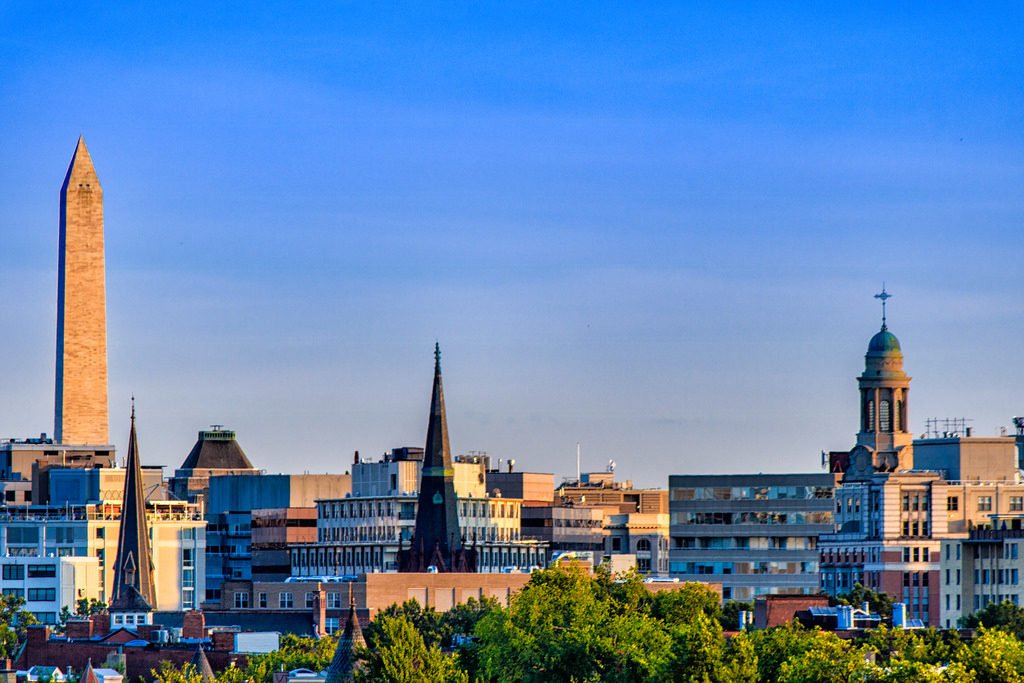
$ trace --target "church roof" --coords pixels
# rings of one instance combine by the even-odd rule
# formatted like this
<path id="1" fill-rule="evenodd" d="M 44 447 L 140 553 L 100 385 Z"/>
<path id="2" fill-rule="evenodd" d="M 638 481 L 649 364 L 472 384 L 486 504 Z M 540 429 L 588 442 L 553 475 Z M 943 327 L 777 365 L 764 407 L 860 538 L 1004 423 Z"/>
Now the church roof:
<path id="1" fill-rule="evenodd" d="M 121 511 L 118 549 L 114 567 L 114 583 L 109 610 L 113 612 L 136 611 L 152 611 L 155 605 L 155 593 L 152 570 L 152 558 L 145 512 L 145 499 L 143 489 L 141 467 L 137 444 L 134 405 L 131 417 L 131 427 L 126 467 L 127 473 Z"/>
<path id="2" fill-rule="evenodd" d="M 882 329 L 871 338 L 868 348 L 868 353 L 876 353 L 901 352 L 899 340 L 883 325 Z"/>
<path id="3" fill-rule="evenodd" d="M 355 672 L 360 665 L 354 653 L 355 647 L 365 647 L 366 644 L 356 615 L 354 603 L 350 603 L 350 608 L 344 631 L 339 638 L 335 653 L 327 672 L 325 683 L 347 683 L 354 680 Z"/>
<path id="4" fill-rule="evenodd" d="M 253 466 L 235 439 L 235 433 L 231 431 L 218 429 L 207 431 L 199 431 L 198 439 L 180 469 L 184 470 L 199 469 L 253 469 Z"/>

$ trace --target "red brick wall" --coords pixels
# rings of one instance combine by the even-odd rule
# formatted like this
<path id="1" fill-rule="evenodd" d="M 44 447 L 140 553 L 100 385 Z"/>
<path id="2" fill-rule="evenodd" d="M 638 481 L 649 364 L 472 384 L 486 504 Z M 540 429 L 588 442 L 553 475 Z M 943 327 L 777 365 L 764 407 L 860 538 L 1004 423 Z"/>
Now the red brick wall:
<path id="1" fill-rule="evenodd" d="M 109 653 L 116 653 L 119 647 L 123 648 L 126 660 L 126 681 L 134 682 L 140 677 L 148 681 L 153 679 L 151 671 L 159 669 L 161 661 L 171 661 L 177 668 L 191 661 L 195 651 L 194 645 L 172 646 L 151 649 L 147 647 L 128 647 L 117 644 L 87 643 L 48 639 L 48 627 L 38 626 L 28 628 L 28 641 L 21 655 L 15 664 L 21 670 L 36 665 L 58 666 L 65 671 L 70 669 L 80 673 L 91 659 L 94 666 L 101 666 Z M 237 667 L 246 667 L 247 657 L 243 654 L 234 654 L 229 651 L 213 650 L 206 653 L 214 672 L 219 672 L 234 662 Z"/>

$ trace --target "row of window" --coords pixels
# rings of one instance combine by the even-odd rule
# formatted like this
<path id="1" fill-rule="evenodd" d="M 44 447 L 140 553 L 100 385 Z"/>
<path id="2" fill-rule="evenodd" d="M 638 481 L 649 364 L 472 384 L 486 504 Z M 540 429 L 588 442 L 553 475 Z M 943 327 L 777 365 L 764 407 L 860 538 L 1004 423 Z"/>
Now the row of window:
<path id="1" fill-rule="evenodd" d="M 56 600 L 56 588 L 28 588 L 26 597 L 26 590 L 19 588 L 10 588 L 4 587 L 2 595 L 19 598 L 27 598 L 28 602 L 45 601 L 52 601 Z"/>
<path id="2" fill-rule="evenodd" d="M 56 578 L 56 566 L 53 564 L 45 564 L 43 565 L 27 565 L 27 577 L 31 579 L 36 578 Z M 3 580 L 24 580 L 26 577 L 26 565 L 22 564 L 4 564 L 2 567 L 2 576 Z"/>
<path id="3" fill-rule="evenodd" d="M 670 492 L 671 500 L 676 501 L 699 500 L 772 500 L 805 499 L 825 499 L 833 497 L 833 488 L 824 486 L 759 486 L 757 487 L 716 487 L 672 488 Z"/>
<path id="4" fill-rule="evenodd" d="M 712 524 L 716 525 L 783 524 L 814 524 L 827 525 L 832 523 L 832 512 L 821 511 L 817 512 L 671 512 L 671 524 Z"/>

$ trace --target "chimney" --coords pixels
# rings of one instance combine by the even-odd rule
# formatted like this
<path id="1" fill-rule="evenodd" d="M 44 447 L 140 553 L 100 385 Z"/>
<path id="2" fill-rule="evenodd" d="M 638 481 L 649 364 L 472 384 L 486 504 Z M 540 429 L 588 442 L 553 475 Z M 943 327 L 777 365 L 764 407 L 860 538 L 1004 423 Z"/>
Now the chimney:
<path id="1" fill-rule="evenodd" d="M 203 612 L 196 610 L 192 610 L 183 614 L 182 633 L 182 638 L 202 640 L 206 637 L 205 618 Z"/>
<path id="2" fill-rule="evenodd" d="M 360 463 L 360 459 L 359 452 L 357 449 L 354 453 L 354 458 L 353 463 L 356 464 Z"/>

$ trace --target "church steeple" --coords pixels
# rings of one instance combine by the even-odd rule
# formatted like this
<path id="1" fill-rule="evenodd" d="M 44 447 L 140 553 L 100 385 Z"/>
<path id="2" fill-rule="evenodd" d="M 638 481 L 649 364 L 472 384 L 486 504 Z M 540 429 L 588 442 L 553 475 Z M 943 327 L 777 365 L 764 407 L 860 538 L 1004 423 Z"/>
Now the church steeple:
<path id="1" fill-rule="evenodd" d="M 355 680 L 355 673 L 360 668 L 355 652 L 356 647 L 365 647 L 366 643 L 357 618 L 355 603 L 351 595 L 351 583 L 350 588 L 350 607 L 347 620 L 343 632 L 339 638 L 335 652 L 325 678 L 325 683 L 347 683 Z"/>
<path id="2" fill-rule="evenodd" d="M 874 297 L 883 300 L 882 328 L 870 339 L 865 358 L 865 370 L 858 380 L 861 409 L 860 429 L 857 436 L 857 445 L 851 453 L 851 470 L 865 474 L 875 471 L 889 471 L 913 468 L 913 438 L 907 427 L 908 405 L 910 377 L 904 372 L 902 351 L 899 341 L 887 328 L 885 313 L 885 301 L 893 296 L 884 289 Z"/>
<path id="3" fill-rule="evenodd" d="M 428 566 L 434 566 L 440 571 L 475 571 L 475 554 L 464 550 L 457 512 L 457 500 L 454 488 L 454 473 L 449 442 L 441 374 L 439 345 L 435 342 L 435 359 L 434 378 L 425 449 L 421 473 L 416 520 L 410 550 L 405 552 L 400 560 L 400 571 L 425 571 Z"/>
<path id="4" fill-rule="evenodd" d="M 132 409 L 130 434 L 127 458 L 125 486 L 121 509 L 121 518 L 118 547 L 114 568 L 114 580 L 110 612 L 151 612 L 156 606 L 150 545 L 145 513 L 145 500 L 136 433 L 134 403 Z"/>

